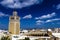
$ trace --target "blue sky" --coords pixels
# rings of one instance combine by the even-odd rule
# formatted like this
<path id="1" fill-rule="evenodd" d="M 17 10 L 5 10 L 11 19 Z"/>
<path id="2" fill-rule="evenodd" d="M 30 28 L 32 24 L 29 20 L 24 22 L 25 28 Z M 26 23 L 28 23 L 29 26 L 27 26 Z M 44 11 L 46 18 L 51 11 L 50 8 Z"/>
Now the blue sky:
<path id="1" fill-rule="evenodd" d="M 18 13 L 18 17 L 19 15 L 21 19 L 20 20 L 21 25 L 21 29 L 33 29 L 46 28 L 57 28 L 55 27 L 59 28 L 60 26 L 60 0 L 0 0 L 0 29 L 8 29 L 9 20 L 9 16 L 12 15 L 12 14 L 15 9 Z"/>

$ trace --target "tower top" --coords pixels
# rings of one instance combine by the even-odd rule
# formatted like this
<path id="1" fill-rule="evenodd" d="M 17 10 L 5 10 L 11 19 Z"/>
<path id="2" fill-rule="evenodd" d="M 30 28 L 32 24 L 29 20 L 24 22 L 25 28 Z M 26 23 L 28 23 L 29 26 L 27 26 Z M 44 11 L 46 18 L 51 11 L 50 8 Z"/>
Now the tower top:
<path id="1" fill-rule="evenodd" d="M 17 11 L 13 11 L 13 16 L 17 16 Z"/>

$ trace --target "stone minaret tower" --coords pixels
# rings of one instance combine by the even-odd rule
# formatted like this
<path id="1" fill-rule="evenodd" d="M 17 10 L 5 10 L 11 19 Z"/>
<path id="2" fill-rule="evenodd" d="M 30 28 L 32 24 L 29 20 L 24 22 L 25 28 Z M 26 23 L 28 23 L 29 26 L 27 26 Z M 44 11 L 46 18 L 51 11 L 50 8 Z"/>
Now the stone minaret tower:
<path id="1" fill-rule="evenodd" d="M 8 30 L 10 34 L 19 35 L 20 31 L 20 18 L 21 17 L 17 16 L 17 12 L 15 11 L 14 11 L 12 16 L 9 17 L 9 30 Z"/>

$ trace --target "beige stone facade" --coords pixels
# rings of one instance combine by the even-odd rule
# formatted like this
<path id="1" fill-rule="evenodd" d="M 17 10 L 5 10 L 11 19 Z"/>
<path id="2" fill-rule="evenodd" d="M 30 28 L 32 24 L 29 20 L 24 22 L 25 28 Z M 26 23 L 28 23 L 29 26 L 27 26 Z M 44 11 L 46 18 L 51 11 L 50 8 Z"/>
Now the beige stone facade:
<path id="1" fill-rule="evenodd" d="M 20 32 L 20 18 L 21 17 L 17 16 L 17 12 L 15 11 L 14 11 L 12 16 L 10 16 L 9 21 L 9 31 L 8 29 L 9 33 L 17 35 L 16 34 L 18 35 Z"/>

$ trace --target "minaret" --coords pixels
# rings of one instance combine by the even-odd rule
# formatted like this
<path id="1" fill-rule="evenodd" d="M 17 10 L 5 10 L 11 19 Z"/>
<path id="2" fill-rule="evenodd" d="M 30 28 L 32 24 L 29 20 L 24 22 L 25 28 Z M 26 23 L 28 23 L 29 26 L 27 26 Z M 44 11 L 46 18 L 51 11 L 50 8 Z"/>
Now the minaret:
<path id="1" fill-rule="evenodd" d="M 20 17 L 18 16 L 16 11 L 14 11 L 12 16 L 9 17 L 9 32 L 10 34 L 19 35 L 20 31 Z"/>

